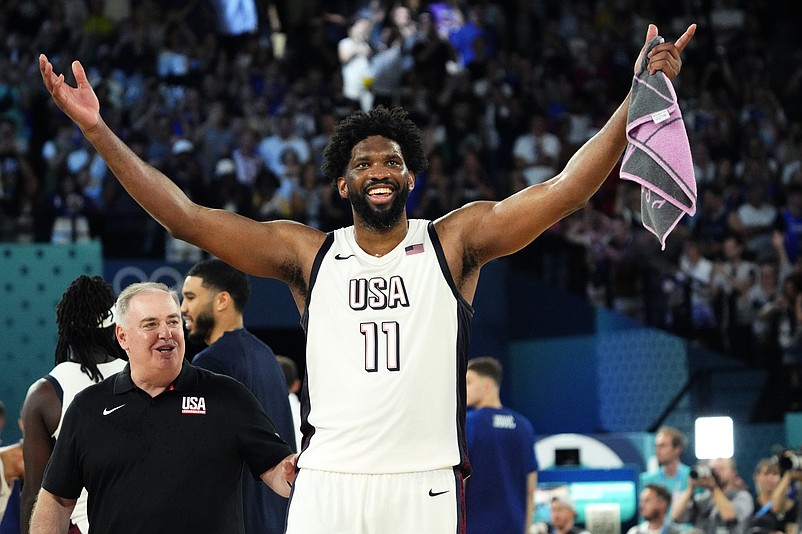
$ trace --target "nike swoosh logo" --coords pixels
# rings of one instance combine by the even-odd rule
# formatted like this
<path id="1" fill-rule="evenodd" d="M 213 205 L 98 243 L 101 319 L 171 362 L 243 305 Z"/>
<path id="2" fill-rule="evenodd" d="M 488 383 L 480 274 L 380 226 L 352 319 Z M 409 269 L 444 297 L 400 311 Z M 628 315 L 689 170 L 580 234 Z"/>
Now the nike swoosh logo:
<path id="1" fill-rule="evenodd" d="M 103 413 L 104 416 L 108 415 L 121 408 L 126 405 L 124 404 L 123 404 L 111 409 L 104 408 Z"/>
<path id="2" fill-rule="evenodd" d="M 343 256 L 339 253 L 335 255 L 334 259 L 337 260 L 345 260 L 355 256 L 352 254 L 347 256 Z"/>
<path id="3" fill-rule="evenodd" d="M 438 492 L 434 492 L 431 488 L 428 493 L 430 497 L 433 497 L 447 493 L 448 493 L 449 490 L 442 491 Z"/>

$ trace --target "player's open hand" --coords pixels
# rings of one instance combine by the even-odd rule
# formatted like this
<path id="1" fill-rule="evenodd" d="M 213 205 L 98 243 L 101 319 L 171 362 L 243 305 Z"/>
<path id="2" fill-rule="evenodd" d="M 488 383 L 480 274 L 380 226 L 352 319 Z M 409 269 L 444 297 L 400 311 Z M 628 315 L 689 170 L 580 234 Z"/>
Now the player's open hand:
<path id="1" fill-rule="evenodd" d="M 681 70 L 682 62 L 680 55 L 693 36 L 696 30 L 696 24 L 691 24 L 685 32 L 673 43 L 666 42 L 656 45 L 649 53 L 649 60 L 647 68 L 651 76 L 660 70 L 671 80 L 675 79 Z M 644 45 L 639 55 L 634 67 L 635 75 L 639 72 L 643 56 L 650 41 L 658 35 L 658 28 L 653 24 L 649 24 Z"/>
<path id="2" fill-rule="evenodd" d="M 50 62 L 44 54 L 40 54 L 39 59 L 40 72 L 45 85 L 58 107 L 72 119 L 84 132 L 96 126 L 100 122 L 99 109 L 99 101 L 93 89 L 89 83 L 85 72 L 80 62 L 76 60 L 72 64 L 72 70 L 78 87 L 71 87 L 65 81 L 63 74 L 56 75 Z"/>

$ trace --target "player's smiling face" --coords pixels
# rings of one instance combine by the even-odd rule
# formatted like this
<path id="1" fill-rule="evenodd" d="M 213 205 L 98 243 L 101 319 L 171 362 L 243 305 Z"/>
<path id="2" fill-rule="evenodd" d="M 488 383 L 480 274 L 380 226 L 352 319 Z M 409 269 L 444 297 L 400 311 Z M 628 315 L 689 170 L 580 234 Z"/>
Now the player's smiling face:
<path id="1" fill-rule="evenodd" d="M 370 136 L 356 144 L 352 150 L 345 177 L 338 179 L 338 188 L 341 196 L 350 200 L 355 215 L 368 226 L 375 229 L 389 229 L 397 223 L 404 212 L 407 198 L 414 184 L 414 175 L 409 172 L 404 161 L 399 143 L 381 136 Z"/>

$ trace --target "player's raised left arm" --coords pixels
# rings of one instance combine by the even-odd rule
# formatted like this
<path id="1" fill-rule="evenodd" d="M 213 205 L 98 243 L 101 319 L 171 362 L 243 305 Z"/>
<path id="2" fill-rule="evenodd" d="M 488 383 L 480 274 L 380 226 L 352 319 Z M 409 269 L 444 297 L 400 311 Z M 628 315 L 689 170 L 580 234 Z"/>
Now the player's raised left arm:
<path id="1" fill-rule="evenodd" d="M 533 185 L 499 202 L 476 202 L 457 210 L 437 223 L 445 240 L 450 240 L 456 232 L 464 249 L 472 253 L 480 265 L 495 258 L 513 253 L 526 246 L 545 230 L 564 217 L 585 206 L 613 169 L 626 147 L 625 131 L 630 96 L 628 95 L 602 129 L 576 152 L 558 175 L 541 184 Z M 657 45 L 649 53 L 649 72 L 661 71 L 670 79 L 676 78 L 681 69 L 680 54 L 692 37 L 697 27 L 694 23 L 676 42 Z M 635 64 L 636 73 L 649 42 L 658 35 L 657 26 L 649 25 L 644 45 Z"/>

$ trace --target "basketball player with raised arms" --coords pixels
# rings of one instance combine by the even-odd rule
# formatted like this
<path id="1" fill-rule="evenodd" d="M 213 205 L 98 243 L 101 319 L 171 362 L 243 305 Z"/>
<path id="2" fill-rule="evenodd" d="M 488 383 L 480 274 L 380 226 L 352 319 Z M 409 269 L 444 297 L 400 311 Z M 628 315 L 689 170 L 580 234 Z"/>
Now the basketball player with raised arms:
<path id="1" fill-rule="evenodd" d="M 224 210 L 211 209 L 192 202 L 169 178 L 137 157 L 102 121 L 98 100 L 79 61 L 71 65 L 78 87 L 71 87 L 42 54 L 39 65 L 45 86 L 57 104 L 79 127 L 132 197 L 173 235 L 202 248 L 246 273 L 283 280 L 289 287 L 305 326 L 307 340 L 306 379 L 302 394 L 303 440 L 288 516 L 287 533 L 409 534 L 461 532 L 464 528 L 462 481 L 471 473 L 464 442 L 466 356 L 473 299 L 483 264 L 522 249 L 558 220 L 584 206 L 616 165 L 626 146 L 627 97 L 600 132 L 579 149 L 556 177 L 499 201 L 475 201 L 434 221 L 408 220 L 405 200 L 427 163 L 420 132 L 402 108 L 357 112 L 341 121 L 324 153 L 323 172 L 336 183 L 340 196 L 351 201 L 354 225 L 328 233 L 291 221 L 258 222 Z M 694 24 L 676 42 L 659 44 L 649 52 L 649 73 L 661 71 L 674 80 L 681 68 L 680 54 L 695 33 Z M 658 34 L 656 26 L 648 26 L 646 44 Z"/>

